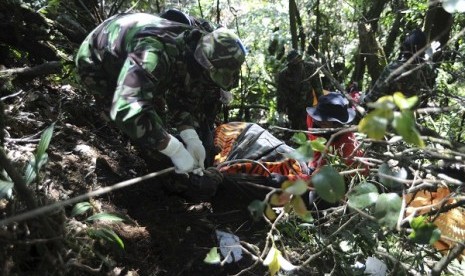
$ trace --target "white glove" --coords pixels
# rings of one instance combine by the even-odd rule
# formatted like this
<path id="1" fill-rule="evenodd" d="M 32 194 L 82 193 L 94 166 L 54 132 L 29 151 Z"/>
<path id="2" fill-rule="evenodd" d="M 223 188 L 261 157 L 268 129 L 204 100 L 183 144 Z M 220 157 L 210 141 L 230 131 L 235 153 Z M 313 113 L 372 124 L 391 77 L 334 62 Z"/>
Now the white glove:
<path id="1" fill-rule="evenodd" d="M 206 152 L 204 147 L 198 135 L 194 129 L 187 129 L 180 132 L 180 135 L 183 141 L 185 142 L 187 150 L 190 153 L 194 160 L 194 169 L 193 173 L 197 174 L 202 177 L 203 173 L 203 169 L 205 168 L 204 163 L 206 156 Z"/>
<path id="2" fill-rule="evenodd" d="M 183 144 L 176 138 L 170 134 L 170 139 L 166 148 L 159 151 L 163 154 L 169 157 L 173 163 L 175 167 L 175 172 L 180 174 L 184 173 L 188 173 L 192 171 L 194 167 L 194 160 L 189 152 L 185 149 Z"/>

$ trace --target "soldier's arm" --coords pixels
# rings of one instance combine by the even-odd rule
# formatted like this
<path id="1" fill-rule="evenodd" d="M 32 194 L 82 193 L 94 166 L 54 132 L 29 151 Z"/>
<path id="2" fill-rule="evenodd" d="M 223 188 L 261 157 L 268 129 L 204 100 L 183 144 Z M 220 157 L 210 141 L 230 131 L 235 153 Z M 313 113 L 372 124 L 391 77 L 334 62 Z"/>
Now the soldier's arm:
<path id="1" fill-rule="evenodd" d="M 154 94 L 164 93 L 161 91 L 157 91 L 160 87 L 160 82 L 157 76 L 167 76 L 168 67 L 168 62 L 162 51 L 163 45 L 158 41 L 152 38 L 146 38 L 138 42 L 134 50 L 130 53 L 125 61 L 118 78 L 111 109 L 110 117 L 115 122 L 117 126 L 133 139 L 145 146 L 152 148 L 163 149 L 167 142 L 169 136 L 163 126 L 163 122 L 153 104 Z"/>
<path id="2" fill-rule="evenodd" d="M 363 103 L 373 102 L 377 101 L 379 98 L 388 94 L 390 93 L 389 88 L 395 77 L 392 75 L 395 70 L 399 67 L 397 63 L 393 63 L 384 68 L 384 69 L 380 76 L 376 81 L 374 85 L 371 90 L 367 93 L 363 99 Z"/>

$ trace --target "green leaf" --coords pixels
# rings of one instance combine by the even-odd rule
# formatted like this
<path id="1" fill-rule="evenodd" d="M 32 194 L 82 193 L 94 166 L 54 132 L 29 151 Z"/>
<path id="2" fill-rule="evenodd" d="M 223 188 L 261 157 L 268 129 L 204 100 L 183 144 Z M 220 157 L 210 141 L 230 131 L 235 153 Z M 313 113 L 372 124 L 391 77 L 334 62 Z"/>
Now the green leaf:
<path id="1" fill-rule="evenodd" d="M 253 218 L 253 219 L 257 221 L 261 219 L 265 210 L 265 208 L 267 205 L 267 203 L 259 200 L 253 200 L 248 206 L 248 210 Z"/>
<path id="2" fill-rule="evenodd" d="M 400 214 L 401 206 L 401 198 L 397 194 L 393 193 L 386 194 L 382 194 L 379 196 L 375 206 L 375 210 L 374 215 L 380 225 L 387 227 L 391 229 L 394 229 L 397 223 Z"/>
<path id="3" fill-rule="evenodd" d="M 39 159 L 37 163 L 34 165 L 36 166 L 35 169 L 36 173 L 40 171 L 40 170 L 48 161 L 48 155 L 47 153 L 43 153 L 40 157 L 36 157 Z"/>
<path id="4" fill-rule="evenodd" d="M 28 185 L 32 183 L 36 178 L 37 177 L 36 168 L 35 170 L 36 166 L 35 156 L 33 156 L 29 161 L 26 167 L 24 177 L 26 185 Z"/>
<path id="5" fill-rule="evenodd" d="M 124 219 L 114 214 L 106 213 L 100 213 L 96 214 L 87 218 L 86 221 L 93 221 L 98 220 L 114 222 L 119 222 L 124 221 Z"/>
<path id="6" fill-rule="evenodd" d="M 381 174 L 390 176 L 394 176 L 394 172 L 392 171 L 387 163 L 384 163 L 380 165 L 378 169 L 378 174 L 379 180 L 385 187 L 393 189 L 400 187 L 399 183 L 390 178 L 381 175 Z"/>
<path id="7" fill-rule="evenodd" d="M 313 157 L 313 152 L 311 144 L 309 141 L 307 141 L 299 147 L 293 151 L 287 154 L 285 154 L 285 156 L 291 159 L 294 159 L 302 162 L 306 162 L 312 159 Z"/>
<path id="8" fill-rule="evenodd" d="M 103 239 L 110 242 L 116 243 L 120 248 L 124 249 L 124 244 L 120 237 L 111 229 L 107 228 L 90 228 L 88 231 L 90 237 Z"/>
<path id="9" fill-rule="evenodd" d="M 206 263 L 211 264 L 218 264 L 221 262 L 221 258 L 219 254 L 217 246 L 210 249 L 210 250 L 207 254 L 203 261 Z"/>
<path id="10" fill-rule="evenodd" d="M 300 145 L 305 144 L 307 140 L 307 135 L 306 137 L 305 133 L 299 132 L 300 133 L 296 133 L 292 136 L 291 140 L 296 143 Z"/>
<path id="11" fill-rule="evenodd" d="M 419 216 L 411 220 L 410 226 L 412 227 L 413 231 L 408 237 L 418 244 L 429 244 L 431 245 L 438 241 L 441 235 L 441 231 L 437 227 L 437 226 L 430 222 L 428 222 L 427 218 L 423 216 Z"/>
<path id="12" fill-rule="evenodd" d="M 425 147 L 424 141 L 422 140 L 418 131 L 415 126 L 415 121 L 414 116 L 412 111 L 408 110 L 405 110 L 401 112 L 395 112 L 394 117 L 392 124 L 398 134 L 402 136 L 405 142 L 415 145 L 421 148 Z"/>
<path id="13" fill-rule="evenodd" d="M 417 96 L 413 96 L 409 98 L 405 98 L 405 96 L 400 92 L 395 92 L 393 95 L 393 99 L 395 104 L 396 104 L 399 109 L 404 110 L 413 108 L 418 101 L 418 97 Z"/>
<path id="14" fill-rule="evenodd" d="M 71 217 L 74 217 L 83 214 L 88 210 L 92 208 L 92 205 L 88 202 L 79 202 L 81 203 L 77 203 L 73 208 L 71 212 Z"/>
<path id="15" fill-rule="evenodd" d="M 14 186 L 14 184 L 12 181 L 8 181 L 0 180 L 0 199 L 7 198 L 11 197 L 12 193 L 12 190 Z"/>
<path id="16" fill-rule="evenodd" d="M 377 201 L 379 195 L 377 187 L 373 184 L 368 182 L 363 182 L 356 186 L 348 195 L 348 205 L 358 209 L 362 209 L 369 206 L 373 204 Z"/>
<path id="17" fill-rule="evenodd" d="M 294 181 L 291 186 L 287 187 L 285 190 L 285 192 L 295 195 L 301 195 L 305 193 L 307 191 L 308 187 L 306 182 L 300 179 L 299 179 L 295 181 Z"/>
<path id="18" fill-rule="evenodd" d="M 298 196 L 294 196 L 291 201 L 291 204 L 296 214 L 304 221 L 308 223 L 313 222 L 313 218 L 310 211 L 307 210 L 305 203 L 302 198 L 303 197 Z"/>
<path id="19" fill-rule="evenodd" d="M 327 141 L 326 139 L 322 137 L 318 137 L 317 139 L 310 141 L 311 146 L 314 151 L 324 152 L 326 146 L 325 145 Z"/>
<path id="20" fill-rule="evenodd" d="M 40 141 L 37 149 L 36 156 L 40 159 L 41 157 L 45 152 L 48 148 L 52 137 L 53 135 L 54 126 L 55 124 L 54 123 L 50 126 L 42 133 Z"/>
<path id="21" fill-rule="evenodd" d="M 267 204 L 264 212 L 265 216 L 271 221 L 273 222 L 277 217 L 277 215 L 270 205 L 268 204 Z"/>
<path id="22" fill-rule="evenodd" d="M 316 191 L 321 198 L 327 202 L 334 203 L 342 199 L 345 194 L 346 189 L 344 179 L 332 166 L 327 165 L 322 167 L 319 171 L 312 176 L 311 181 Z"/>
<path id="23" fill-rule="evenodd" d="M 358 125 L 358 131 L 368 135 L 368 137 L 376 140 L 380 140 L 384 137 L 388 124 L 392 116 L 392 110 L 388 110 L 376 109 L 371 112 L 362 119 Z"/>

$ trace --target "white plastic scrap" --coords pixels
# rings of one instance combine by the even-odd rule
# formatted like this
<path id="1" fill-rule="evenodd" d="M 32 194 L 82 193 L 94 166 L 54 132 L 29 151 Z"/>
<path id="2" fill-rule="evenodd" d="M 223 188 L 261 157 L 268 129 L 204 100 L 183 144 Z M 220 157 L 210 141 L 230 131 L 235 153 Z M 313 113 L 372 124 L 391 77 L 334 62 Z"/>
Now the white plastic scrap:
<path id="1" fill-rule="evenodd" d="M 237 262 L 242 259 L 242 251 L 239 237 L 230 233 L 224 232 L 225 231 L 216 230 L 216 235 L 219 242 L 219 248 L 222 255 L 226 260 L 227 263 Z"/>
<path id="2" fill-rule="evenodd" d="M 386 264 L 382 261 L 374 257 L 368 257 L 366 261 L 365 275 L 366 274 L 374 276 L 385 276 L 387 273 L 387 268 Z"/>

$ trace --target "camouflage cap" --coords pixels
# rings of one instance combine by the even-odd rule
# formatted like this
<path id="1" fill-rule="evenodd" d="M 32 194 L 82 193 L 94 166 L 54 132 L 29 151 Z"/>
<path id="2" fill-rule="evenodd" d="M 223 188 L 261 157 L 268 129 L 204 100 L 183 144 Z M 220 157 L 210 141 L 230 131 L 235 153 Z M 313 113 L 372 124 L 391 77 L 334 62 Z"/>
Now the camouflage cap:
<path id="1" fill-rule="evenodd" d="M 245 60 L 246 50 L 238 36 L 228 29 L 222 27 L 202 36 L 195 51 L 194 56 L 201 66 L 207 69 L 212 80 L 222 88 L 227 89 L 232 86 L 235 77 L 238 73 L 242 64 Z"/>

